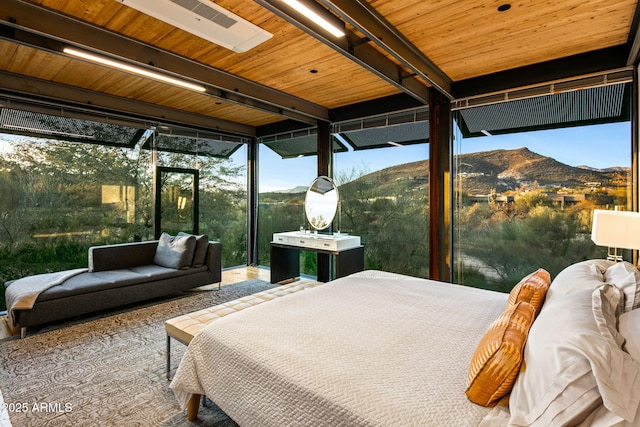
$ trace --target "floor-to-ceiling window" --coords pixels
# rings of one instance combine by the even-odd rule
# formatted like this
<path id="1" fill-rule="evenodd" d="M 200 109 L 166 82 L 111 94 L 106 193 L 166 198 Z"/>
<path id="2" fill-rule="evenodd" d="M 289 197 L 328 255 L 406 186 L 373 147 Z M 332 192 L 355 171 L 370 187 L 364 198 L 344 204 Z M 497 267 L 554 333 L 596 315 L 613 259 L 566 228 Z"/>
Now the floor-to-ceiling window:
<path id="1" fill-rule="evenodd" d="M 593 209 L 631 209 L 631 155 L 630 84 L 617 84 L 460 109 L 454 113 L 455 186 L 454 245 L 454 280 L 465 285 L 508 291 L 525 275 L 539 268 L 545 268 L 554 276 L 567 265 L 591 258 L 606 258 L 607 248 L 596 246 L 590 238 Z"/>
<path id="2" fill-rule="evenodd" d="M 154 173 L 158 173 L 159 169 L 164 168 L 170 171 L 163 181 L 158 181 L 163 188 L 161 192 L 165 199 L 170 199 L 166 209 L 162 209 L 161 217 L 156 219 L 156 223 L 166 224 L 166 228 L 159 231 L 176 232 L 180 231 L 191 232 L 193 225 L 191 206 L 196 190 L 198 199 L 197 232 L 222 243 L 222 262 L 223 268 L 247 264 L 247 240 L 246 235 L 247 213 L 247 185 L 246 172 L 247 146 L 248 140 L 241 138 L 194 131 L 187 129 L 172 127 L 165 127 L 160 125 L 149 144 L 153 156 L 152 160 Z M 193 189 L 192 173 L 198 175 L 198 187 Z"/>
<path id="3" fill-rule="evenodd" d="M 304 200 L 308 187 L 317 176 L 317 136 L 315 128 L 264 137 L 260 139 L 258 156 L 259 162 L 258 188 L 259 194 L 258 223 L 258 265 L 270 266 L 270 245 L 273 233 L 297 230 L 308 227 L 304 212 Z M 316 254 L 301 251 L 301 274 L 316 275 Z"/>
<path id="4" fill-rule="evenodd" d="M 87 266 L 87 248 L 93 245 L 148 240 L 155 238 L 154 179 L 159 170 L 167 171 L 162 177 L 162 232 L 195 231 L 208 234 L 210 238 L 223 243 L 223 267 L 246 264 L 246 141 L 240 138 L 155 123 L 151 123 L 90 112 L 14 101 L 5 103 L 0 112 L 0 189 L 4 197 L 0 213 L 0 281 L 5 281 L 33 274 Z M 199 196 L 198 210 L 194 210 L 196 189 Z M 195 190 L 193 178 L 198 175 L 199 185 Z M 199 212 L 195 222 L 193 213 Z"/>
<path id="5" fill-rule="evenodd" d="M 421 277 L 428 277 L 428 143 L 429 129 L 427 108 L 335 124 L 332 136 L 350 149 L 334 155 L 335 178 L 339 186 L 340 200 L 339 231 L 361 236 L 361 240 L 365 246 L 365 268 L 401 273 Z"/>

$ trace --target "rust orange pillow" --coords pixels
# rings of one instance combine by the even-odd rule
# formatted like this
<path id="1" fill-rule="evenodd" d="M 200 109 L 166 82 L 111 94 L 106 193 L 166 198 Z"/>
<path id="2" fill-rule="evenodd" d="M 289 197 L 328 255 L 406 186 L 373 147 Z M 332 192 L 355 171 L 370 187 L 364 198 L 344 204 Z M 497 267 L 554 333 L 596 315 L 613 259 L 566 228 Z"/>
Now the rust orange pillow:
<path id="1" fill-rule="evenodd" d="M 545 300 L 546 294 L 551 282 L 550 275 L 545 269 L 539 269 L 524 278 L 512 289 L 509 295 L 507 306 L 512 306 L 521 301 L 527 302 L 533 305 L 536 311 L 536 316 L 540 311 Z"/>
<path id="2" fill-rule="evenodd" d="M 469 385 L 466 391 L 467 397 L 474 403 L 485 406 L 493 406 L 502 398 L 510 392 L 518 375 L 524 357 L 523 354 L 529 331 L 534 320 L 536 312 L 534 306 L 527 302 L 521 301 L 507 308 L 490 326 L 478 345 L 471 360 L 469 372 Z"/>

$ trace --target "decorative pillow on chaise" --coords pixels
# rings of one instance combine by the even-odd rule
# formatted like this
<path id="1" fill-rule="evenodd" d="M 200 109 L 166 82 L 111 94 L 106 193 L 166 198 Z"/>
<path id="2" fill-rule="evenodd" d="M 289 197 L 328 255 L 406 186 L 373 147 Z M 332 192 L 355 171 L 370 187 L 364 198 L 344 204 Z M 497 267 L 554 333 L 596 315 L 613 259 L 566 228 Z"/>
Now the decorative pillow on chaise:
<path id="1" fill-rule="evenodd" d="M 551 305 L 547 302 L 531 328 L 524 354 L 524 368 L 516 380 L 509 399 L 510 425 L 544 426 L 557 425 L 579 425 L 603 404 L 611 418 L 633 422 L 640 400 L 640 366 L 621 347 L 622 339 L 616 329 L 616 309 L 622 292 L 614 286 L 606 284 L 595 290 L 588 289 L 571 293 L 555 299 Z"/>
<path id="2" fill-rule="evenodd" d="M 607 283 L 611 283 L 623 291 L 624 295 L 623 308 L 622 312 L 627 312 L 640 307 L 640 272 L 633 264 L 623 261 L 622 262 L 618 262 L 608 268 L 605 272 L 604 277 Z"/>
<path id="3" fill-rule="evenodd" d="M 204 234 L 202 235 L 192 235 L 195 237 L 196 241 L 195 251 L 193 256 L 192 267 L 200 267 L 204 265 L 206 261 L 207 254 L 209 241 L 208 235 Z M 191 236 L 191 234 L 180 232 L 176 235 L 181 236 Z"/>
<path id="4" fill-rule="evenodd" d="M 537 315 L 540 311 L 545 300 L 545 297 L 551 281 L 549 273 L 543 269 L 539 269 L 523 278 L 512 290 L 509 296 L 507 305 L 510 306 L 522 301 L 527 302 L 534 306 Z"/>
<path id="5" fill-rule="evenodd" d="M 604 274 L 609 267 L 615 264 L 615 262 L 602 259 L 594 259 L 576 263 L 569 266 L 562 270 L 552 281 L 546 295 L 545 304 L 548 305 L 551 301 L 574 292 L 582 290 L 593 290 L 603 285 L 605 282 Z"/>
<path id="6" fill-rule="evenodd" d="M 172 236 L 167 233 L 162 233 L 159 240 L 153 262 L 158 265 L 169 268 L 180 269 L 187 269 L 191 267 L 196 244 L 195 236 Z"/>
<path id="7" fill-rule="evenodd" d="M 519 372 L 523 357 L 523 351 L 529 330 L 534 320 L 536 311 L 532 304 L 523 301 L 510 306 L 492 323 L 478 345 L 471 360 L 469 372 L 469 385 L 466 391 L 467 396 L 472 402 L 485 406 L 493 406 L 502 398 L 509 393 Z"/>

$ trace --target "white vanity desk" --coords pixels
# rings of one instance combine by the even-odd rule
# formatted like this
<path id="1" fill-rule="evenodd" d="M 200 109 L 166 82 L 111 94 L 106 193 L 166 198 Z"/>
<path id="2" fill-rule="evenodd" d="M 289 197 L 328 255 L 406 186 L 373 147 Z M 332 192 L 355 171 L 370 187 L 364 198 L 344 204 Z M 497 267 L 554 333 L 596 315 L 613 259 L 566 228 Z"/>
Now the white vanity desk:
<path id="1" fill-rule="evenodd" d="M 326 234 L 306 231 L 306 232 L 296 231 L 292 232 L 274 233 L 271 245 L 271 282 L 275 283 L 300 276 L 299 250 L 303 250 L 335 256 L 336 277 L 342 277 L 364 269 L 364 248 L 361 244 L 360 237 L 344 234 Z M 333 278 L 319 273 L 318 281 L 327 282 Z"/>
<path id="2" fill-rule="evenodd" d="M 318 257 L 318 281 L 325 282 L 332 280 L 334 275 L 331 260 L 332 256 L 335 260 L 335 278 L 341 277 L 364 270 L 364 248 L 361 244 L 360 237 L 339 233 L 333 233 L 323 230 L 330 230 L 332 223 L 339 209 L 339 200 L 338 189 L 334 181 L 326 176 L 319 176 L 312 183 L 306 193 L 304 209 L 306 218 L 313 231 L 298 231 L 274 233 L 270 251 L 270 259 L 271 283 L 276 283 L 298 277 L 300 273 L 300 250 L 316 252 Z M 339 218 L 338 214 L 338 230 L 340 229 Z"/>
<path id="3" fill-rule="evenodd" d="M 319 248 L 334 251 L 344 250 L 360 246 L 361 242 L 359 236 L 353 236 L 346 234 L 326 234 L 309 231 L 296 231 L 292 232 L 273 233 L 273 243 L 279 243 L 294 246 L 298 246 L 302 248 Z"/>

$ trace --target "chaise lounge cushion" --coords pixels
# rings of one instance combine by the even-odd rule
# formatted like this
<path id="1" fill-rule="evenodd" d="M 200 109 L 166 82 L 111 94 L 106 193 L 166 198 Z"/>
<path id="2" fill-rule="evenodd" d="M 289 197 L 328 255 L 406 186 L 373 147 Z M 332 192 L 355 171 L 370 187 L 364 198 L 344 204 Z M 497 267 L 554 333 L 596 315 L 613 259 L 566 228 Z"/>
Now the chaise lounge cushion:
<path id="1" fill-rule="evenodd" d="M 172 236 L 166 233 L 161 234 L 153 261 L 157 265 L 169 268 L 178 269 L 190 269 L 192 264 L 196 247 L 196 237 L 192 235 L 182 235 Z"/>
<path id="2" fill-rule="evenodd" d="M 111 289 L 130 286 L 132 285 L 176 277 L 180 277 L 185 275 L 185 271 L 154 265 L 147 265 L 142 266 L 110 271 L 104 271 L 80 274 L 69 279 L 59 285 L 49 289 L 38 297 L 38 302 L 52 300 L 76 295 L 85 294 Z M 202 267 L 188 272 L 190 274 L 206 271 L 206 267 Z"/>
<path id="3" fill-rule="evenodd" d="M 160 298 L 200 286 L 221 282 L 221 246 L 219 242 L 208 242 L 205 263 L 202 267 L 192 268 L 190 259 L 188 268 L 183 270 L 161 266 L 153 263 L 158 244 L 158 240 L 96 246 L 90 248 L 88 254 L 88 268 L 86 272 L 64 278 L 64 283 L 49 287 L 36 295 L 35 302 L 31 308 L 15 310 L 15 324 L 21 328 L 22 337 L 26 334 L 26 328 L 109 309 L 156 298 Z M 5 282 L 8 293 L 16 281 Z"/>

